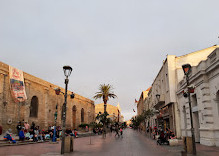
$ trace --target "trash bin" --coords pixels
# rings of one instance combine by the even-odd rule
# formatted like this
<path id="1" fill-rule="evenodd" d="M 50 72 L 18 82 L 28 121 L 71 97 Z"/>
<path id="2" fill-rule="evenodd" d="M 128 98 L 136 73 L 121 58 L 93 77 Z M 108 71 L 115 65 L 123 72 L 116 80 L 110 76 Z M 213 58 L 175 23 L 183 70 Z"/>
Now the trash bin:
<path id="1" fill-rule="evenodd" d="M 73 137 L 71 136 L 66 136 L 65 139 L 65 143 L 64 152 L 67 153 L 73 152 Z"/>
<path id="2" fill-rule="evenodd" d="M 187 152 L 188 154 L 192 154 L 193 152 L 193 146 L 192 141 L 192 137 L 186 137 L 186 146 Z"/>

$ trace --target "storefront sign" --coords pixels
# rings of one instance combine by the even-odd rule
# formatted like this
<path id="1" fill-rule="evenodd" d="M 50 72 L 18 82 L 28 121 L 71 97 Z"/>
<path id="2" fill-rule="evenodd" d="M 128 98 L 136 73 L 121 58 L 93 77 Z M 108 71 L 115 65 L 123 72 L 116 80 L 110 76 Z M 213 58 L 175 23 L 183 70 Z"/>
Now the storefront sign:
<path id="1" fill-rule="evenodd" d="M 23 75 L 23 71 L 20 70 L 16 68 L 9 66 L 9 73 L 10 87 L 12 96 L 15 102 L 22 102 L 26 100 L 27 98 L 25 90 L 24 80 Z"/>

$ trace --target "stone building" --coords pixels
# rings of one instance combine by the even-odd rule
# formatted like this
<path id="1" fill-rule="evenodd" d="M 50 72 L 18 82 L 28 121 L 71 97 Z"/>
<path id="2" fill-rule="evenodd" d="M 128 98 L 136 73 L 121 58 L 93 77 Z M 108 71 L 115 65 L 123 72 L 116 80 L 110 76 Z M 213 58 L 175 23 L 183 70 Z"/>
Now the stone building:
<path id="1" fill-rule="evenodd" d="M 138 101 L 137 102 L 137 115 L 141 115 L 142 114 L 144 110 L 146 110 L 144 103 L 144 100 L 147 98 L 149 90 L 151 89 L 149 87 L 147 90 L 143 91 L 142 92 L 140 96 Z"/>
<path id="2" fill-rule="evenodd" d="M 148 96 L 148 93 L 151 88 L 151 87 L 146 90 L 144 92 L 143 90 L 140 96 L 138 101 L 137 102 L 137 116 L 142 114 L 146 109 L 145 100 Z M 146 124 L 144 121 L 143 123 L 141 123 L 140 127 L 144 132 L 146 129 Z"/>
<path id="3" fill-rule="evenodd" d="M 111 119 L 112 121 L 116 122 L 120 121 L 118 122 L 124 122 L 124 118 L 122 114 L 121 113 L 121 109 L 119 104 L 116 106 L 110 105 L 112 104 L 107 104 L 107 106 L 106 110 L 109 115 L 107 117 Z M 101 104 L 96 104 L 95 107 L 95 114 L 97 115 L 99 112 L 104 113 L 104 103 L 99 103 Z"/>
<path id="4" fill-rule="evenodd" d="M 197 65 L 192 67 L 191 72 L 189 76 L 189 84 L 195 86 L 194 93 L 191 93 L 191 101 L 193 121 L 193 125 L 195 132 L 195 141 L 205 145 L 212 146 L 219 146 L 219 47 L 216 48 L 208 57 L 206 61 L 202 61 Z M 191 136 L 191 128 L 190 111 L 188 102 L 188 98 L 183 97 L 183 91 L 187 91 L 186 79 L 185 77 L 179 82 L 178 86 L 177 97 L 179 105 L 181 120 L 181 124 L 182 136 Z"/>
<path id="5" fill-rule="evenodd" d="M 177 99 L 176 90 L 177 92 L 177 85 L 183 78 L 184 74 L 182 69 L 182 65 L 185 64 L 189 63 L 193 66 L 197 66 L 201 60 L 206 60 L 208 55 L 215 50 L 218 46 L 216 45 L 211 47 L 181 56 L 178 57 L 174 55 L 167 55 L 167 57 L 163 62 L 163 64 L 156 77 L 152 84 L 152 87 L 148 95 L 148 100 L 146 100 L 146 105 L 150 105 L 150 109 L 154 108 L 157 110 L 159 110 L 159 114 L 154 117 L 155 121 L 151 122 L 159 126 L 164 129 L 169 128 L 174 131 L 178 138 L 181 137 L 181 133 L 180 116 L 179 107 Z"/>
<path id="6" fill-rule="evenodd" d="M 16 126 L 19 119 L 26 121 L 31 124 L 33 122 L 34 122 L 42 128 L 47 129 L 49 125 L 54 125 L 55 120 L 54 118 L 54 114 L 56 111 L 56 104 L 57 106 L 57 125 L 61 126 L 61 122 L 62 106 L 64 102 L 64 94 L 56 95 L 54 88 L 60 88 L 63 93 L 65 89 L 55 85 L 34 76 L 27 73 L 23 72 L 24 82 L 27 99 L 23 102 L 15 102 L 12 96 L 10 87 L 9 78 L 9 65 L 4 63 L 0 62 L 0 126 L 2 126 L 4 131 L 10 128 L 15 129 Z M 75 98 L 71 99 L 68 95 L 67 102 L 67 109 L 66 128 L 77 128 L 82 123 L 87 123 L 94 122 L 95 110 L 94 101 L 91 100 L 77 94 L 75 94 Z M 68 91 L 69 96 L 72 92 Z"/>

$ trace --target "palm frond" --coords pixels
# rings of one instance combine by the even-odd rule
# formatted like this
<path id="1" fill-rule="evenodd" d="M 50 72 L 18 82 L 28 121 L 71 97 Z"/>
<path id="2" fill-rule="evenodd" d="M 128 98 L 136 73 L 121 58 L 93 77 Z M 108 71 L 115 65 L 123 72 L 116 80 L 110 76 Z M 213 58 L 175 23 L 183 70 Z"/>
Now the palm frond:
<path id="1" fill-rule="evenodd" d="M 94 99 L 103 98 L 103 101 L 108 101 L 108 98 L 113 98 L 117 97 L 112 91 L 113 87 L 111 85 L 107 84 L 100 84 L 99 89 L 99 91 L 95 93 Z"/>
<path id="2" fill-rule="evenodd" d="M 103 94 L 99 93 L 97 94 L 93 97 L 95 99 L 102 98 Z"/>

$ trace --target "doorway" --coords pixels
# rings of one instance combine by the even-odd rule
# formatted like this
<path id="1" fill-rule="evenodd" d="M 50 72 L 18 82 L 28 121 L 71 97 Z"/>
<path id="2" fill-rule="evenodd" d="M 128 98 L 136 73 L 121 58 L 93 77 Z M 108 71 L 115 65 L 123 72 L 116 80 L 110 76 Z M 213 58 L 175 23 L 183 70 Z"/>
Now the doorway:
<path id="1" fill-rule="evenodd" d="M 193 115 L 193 120 L 194 128 L 195 138 L 195 142 L 200 142 L 200 129 L 199 131 L 200 127 L 199 120 L 199 115 L 198 111 L 196 112 L 194 112 Z"/>
<path id="2" fill-rule="evenodd" d="M 76 106 L 74 105 L 72 109 L 72 114 L 73 118 L 72 123 L 73 121 L 73 129 L 76 129 Z"/>

